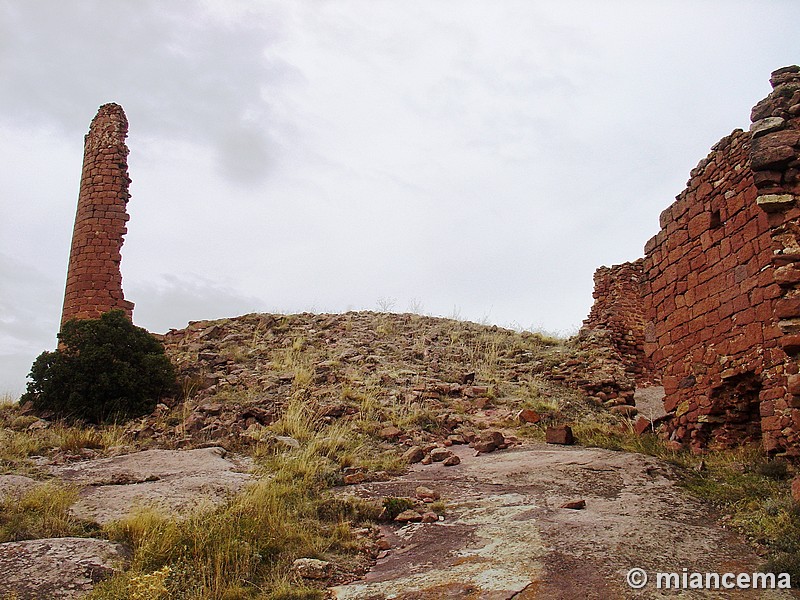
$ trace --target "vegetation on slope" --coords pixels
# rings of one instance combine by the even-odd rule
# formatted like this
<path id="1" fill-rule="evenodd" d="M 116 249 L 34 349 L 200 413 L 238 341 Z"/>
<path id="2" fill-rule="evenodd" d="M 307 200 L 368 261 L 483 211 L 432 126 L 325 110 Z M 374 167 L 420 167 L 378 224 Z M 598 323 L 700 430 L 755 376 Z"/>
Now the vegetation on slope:
<path id="1" fill-rule="evenodd" d="M 326 558 L 338 566 L 332 580 L 358 572 L 375 553 L 372 521 L 382 508 L 331 494 L 330 487 L 342 483 L 346 471 L 364 473 L 366 478 L 381 478 L 404 468 L 399 454 L 411 444 L 423 446 L 486 428 L 502 428 L 510 437 L 542 439 L 547 423 L 572 423 L 579 443 L 658 456 L 681 467 L 689 490 L 717 504 L 728 515 L 727 519 L 771 553 L 774 569 L 793 571 L 793 580 L 800 581 L 796 558 L 800 516 L 787 491 L 792 465 L 769 461 L 755 449 L 698 456 L 667 449 L 655 435 L 636 435 L 629 422 L 559 383 L 566 363 L 612 378 L 614 371 L 571 343 L 541 335 L 415 315 L 353 313 L 342 315 L 249 315 L 235 319 L 197 323 L 165 337 L 166 350 L 177 368 L 183 392 L 176 400 L 156 407 L 150 415 L 121 427 L 105 425 L 88 428 L 39 421 L 10 406 L 0 410 L 0 469 L 42 477 L 38 463 L 107 455 L 147 447 L 190 448 L 214 443 L 253 456 L 259 467 L 259 481 L 225 505 L 177 519 L 148 509 L 104 528 L 101 535 L 128 543 L 134 552 L 130 568 L 97 587 L 93 598 L 320 598 L 322 584 L 303 580 L 290 568 L 295 557 Z M 543 419 L 537 424 L 521 424 L 515 416 L 523 407 L 537 411 Z M 68 523 L 56 535 L 82 535 L 82 524 Z M 27 519 L 44 510 L 29 502 L 17 518 Z"/>
<path id="2" fill-rule="evenodd" d="M 151 412 L 160 398 L 171 394 L 175 388 L 175 378 L 173 368 L 158 340 L 142 328 L 134 326 L 120 309 L 103 314 L 99 319 L 70 320 L 64 324 L 58 336 L 60 347 L 52 352 L 43 352 L 35 361 L 32 367 L 26 393 L 21 398 L 21 402 L 30 402 L 39 413 L 49 412 L 61 418 L 95 423 L 121 421 Z"/>

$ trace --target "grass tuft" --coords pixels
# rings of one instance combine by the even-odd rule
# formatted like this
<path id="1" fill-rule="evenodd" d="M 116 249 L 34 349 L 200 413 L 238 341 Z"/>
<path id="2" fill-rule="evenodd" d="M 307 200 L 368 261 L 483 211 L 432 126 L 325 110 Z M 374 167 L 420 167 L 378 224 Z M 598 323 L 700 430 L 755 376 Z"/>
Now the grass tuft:
<path id="1" fill-rule="evenodd" d="M 0 500 L 0 543 L 4 542 L 43 538 L 72 536 L 77 537 L 84 537 L 96 532 L 98 528 L 92 524 L 73 517 L 69 512 L 69 507 L 76 501 L 78 493 L 76 487 L 50 482 L 37 485 L 21 495 L 13 494 L 7 495 Z"/>

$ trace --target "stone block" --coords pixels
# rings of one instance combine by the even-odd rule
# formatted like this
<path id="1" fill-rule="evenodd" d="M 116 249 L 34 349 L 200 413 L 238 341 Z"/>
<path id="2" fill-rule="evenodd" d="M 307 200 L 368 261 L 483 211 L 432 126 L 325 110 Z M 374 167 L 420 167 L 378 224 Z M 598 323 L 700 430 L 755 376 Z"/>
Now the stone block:
<path id="1" fill-rule="evenodd" d="M 575 442 L 571 427 L 567 426 L 554 426 L 546 428 L 546 442 L 550 444 L 571 445 Z"/>
<path id="2" fill-rule="evenodd" d="M 795 196 L 791 194 L 768 194 L 758 196 L 756 200 L 758 206 L 766 212 L 773 213 L 785 210 L 794 206 L 795 204 Z"/>

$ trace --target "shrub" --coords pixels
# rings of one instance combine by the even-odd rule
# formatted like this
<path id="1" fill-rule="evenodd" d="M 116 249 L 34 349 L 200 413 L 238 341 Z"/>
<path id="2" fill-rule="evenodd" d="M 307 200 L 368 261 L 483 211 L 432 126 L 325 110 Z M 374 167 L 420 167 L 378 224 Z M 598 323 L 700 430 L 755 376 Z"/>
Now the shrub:
<path id="1" fill-rule="evenodd" d="M 64 324 L 59 336 L 60 348 L 52 352 L 43 352 L 33 363 L 26 392 L 20 402 L 31 401 L 35 411 L 49 411 L 68 420 L 82 419 L 94 423 L 122 420 L 143 415 L 153 410 L 160 397 L 173 393 L 176 388 L 174 369 L 165 354 L 161 343 L 145 330 L 132 324 L 122 311 L 116 310 L 104 314 L 98 319 L 71 320 Z"/>

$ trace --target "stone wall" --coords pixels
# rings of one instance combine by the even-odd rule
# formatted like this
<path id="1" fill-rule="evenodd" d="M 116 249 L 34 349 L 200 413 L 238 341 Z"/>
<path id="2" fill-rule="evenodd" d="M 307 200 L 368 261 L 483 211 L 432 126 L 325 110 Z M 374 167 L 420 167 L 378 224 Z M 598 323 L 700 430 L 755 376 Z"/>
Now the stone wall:
<path id="1" fill-rule="evenodd" d="M 122 107 L 116 104 L 106 104 L 100 107 L 85 138 L 83 167 L 69 263 L 61 323 L 70 319 L 96 318 L 112 309 L 121 309 L 131 318 L 134 304 L 124 300 L 120 268 L 121 249 L 128 219 L 126 205 L 129 198 L 128 187 L 130 182 L 127 169 L 128 148 L 125 143 L 128 123 Z"/>
<path id="2" fill-rule="evenodd" d="M 644 301 L 650 325 L 646 348 L 662 375 L 665 392 L 665 409 L 672 418 L 665 425 L 671 439 L 697 449 L 708 446 L 726 446 L 761 438 L 760 417 L 760 394 L 770 371 L 775 371 L 785 358 L 777 343 L 779 332 L 772 321 L 772 304 L 780 292 L 767 268 L 772 254 L 766 216 L 756 203 L 757 194 L 749 164 L 750 135 L 738 129 L 715 145 L 710 154 L 692 171 L 687 187 L 660 216 L 661 231 L 645 246 L 644 269 L 646 273 Z"/>
<path id="3" fill-rule="evenodd" d="M 691 173 L 687 186 L 660 216 L 660 232 L 646 244 L 644 260 L 599 270 L 595 277 L 595 304 L 584 327 L 610 329 L 614 343 L 627 364 L 640 360 L 643 374 L 653 367 L 664 384 L 666 418 L 662 431 L 672 442 L 698 450 L 760 440 L 767 451 L 800 454 L 800 376 L 796 359 L 800 351 L 800 209 L 795 202 L 800 190 L 800 67 L 788 67 L 772 73 L 773 93 L 754 108 L 750 132 L 736 131 L 719 141 Z M 635 278 L 640 280 L 642 320 L 638 319 Z M 644 340 L 644 361 L 635 340 Z"/>
<path id="4" fill-rule="evenodd" d="M 610 267 L 601 267 L 594 273 L 594 304 L 588 317 L 583 324 L 583 330 L 600 331 L 607 331 L 610 343 L 619 354 L 626 371 L 637 385 L 642 385 L 658 383 L 659 377 L 656 373 L 650 357 L 645 354 L 644 332 L 645 328 L 645 310 L 642 287 L 644 282 L 643 259 Z"/>
<path id="5" fill-rule="evenodd" d="M 794 454 L 800 454 L 800 378 L 797 361 L 800 350 L 800 208 L 795 204 L 800 193 L 800 67 L 792 66 L 774 71 L 770 80 L 774 92 L 754 107 L 752 114 L 750 160 L 754 183 L 758 193 L 757 204 L 765 213 L 768 222 L 771 251 L 770 261 L 764 268 L 770 272 L 778 290 L 778 298 L 774 304 L 774 318 L 779 337 L 778 342 L 785 354 L 784 364 L 767 374 L 768 378 L 761 394 L 761 424 L 767 449 L 785 449 Z"/>

